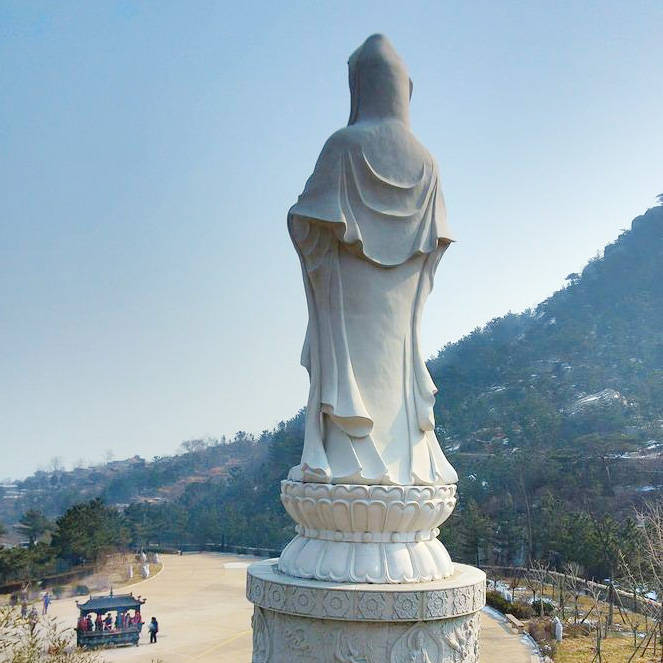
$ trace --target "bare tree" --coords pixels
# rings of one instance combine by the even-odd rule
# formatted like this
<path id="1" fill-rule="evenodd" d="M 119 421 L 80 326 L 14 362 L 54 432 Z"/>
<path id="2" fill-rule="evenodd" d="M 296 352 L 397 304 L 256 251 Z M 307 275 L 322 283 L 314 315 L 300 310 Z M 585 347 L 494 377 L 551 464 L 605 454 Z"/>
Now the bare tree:
<path id="1" fill-rule="evenodd" d="M 540 617 L 544 617 L 544 610 L 543 601 L 546 581 L 549 577 L 550 563 L 534 560 L 530 566 L 525 577 L 526 583 L 528 587 L 533 593 L 533 603 L 536 603 L 537 592 L 539 596 L 539 607 Z"/>
<path id="2" fill-rule="evenodd" d="M 603 608 L 604 604 L 601 600 L 601 592 L 600 587 L 593 583 L 589 583 L 587 587 L 592 600 L 592 606 L 588 615 L 593 612 L 595 616 L 596 620 L 594 628 L 595 634 L 595 652 L 593 657 L 591 663 L 602 663 L 602 641 L 604 637 L 603 628 L 605 622 L 606 633 L 607 631 L 607 619 L 604 619 Z"/>
<path id="3" fill-rule="evenodd" d="M 663 641 L 663 502 L 655 502 L 647 504 L 636 513 L 640 537 L 637 554 L 628 559 L 622 559 L 622 563 L 634 591 L 634 609 L 644 615 L 646 620 L 646 629 L 645 636 L 639 645 L 634 635 L 635 647 L 629 661 L 633 660 L 639 650 L 642 658 L 652 646 L 654 657 L 659 656 L 659 661 L 663 663 L 663 643 L 659 651 L 658 643 Z"/>
<path id="4" fill-rule="evenodd" d="M 516 602 L 516 589 L 519 585 L 523 578 L 524 572 L 523 568 L 514 568 L 509 578 L 509 585 L 511 592 L 511 600 Z"/>
<path id="5" fill-rule="evenodd" d="M 558 599 L 558 608 L 556 611 L 557 616 L 563 621 L 565 620 L 567 595 L 566 588 L 565 579 L 563 574 L 551 574 L 552 590 L 552 597 L 554 602 L 555 596 L 555 590 L 557 591 Z"/>
<path id="6" fill-rule="evenodd" d="M 574 624 L 578 625 L 579 615 L 579 598 L 584 592 L 585 582 L 583 578 L 583 570 L 581 566 L 574 562 L 568 562 L 563 569 L 564 575 L 564 583 L 568 592 L 573 598 L 574 606 L 574 610 L 573 614 Z"/>
<path id="7" fill-rule="evenodd" d="M 660 650 L 660 661 L 663 663 L 663 502 L 648 503 L 642 510 L 637 513 L 638 521 L 643 523 L 642 532 L 643 547 L 641 552 L 642 556 L 641 566 L 646 588 L 649 589 L 643 602 L 644 609 L 651 614 L 654 622 L 653 631 L 658 635 L 653 635 L 654 645 L 654 657 L 656 653 L 657 643 L 662 642 Z M 655 600 L 648 599 L 651 595 Z"/>

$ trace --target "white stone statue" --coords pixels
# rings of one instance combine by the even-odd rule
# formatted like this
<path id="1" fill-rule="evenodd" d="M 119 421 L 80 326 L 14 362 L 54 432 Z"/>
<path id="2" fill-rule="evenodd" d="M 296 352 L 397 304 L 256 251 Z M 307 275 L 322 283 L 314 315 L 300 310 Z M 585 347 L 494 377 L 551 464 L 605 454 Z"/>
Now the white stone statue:
<path id="1" fill-rule="evenodd" d="M 412 87 L 405 65 L 385 36 L 373 34 L 349 59 L 351 110 L 348 126 L 334 133 L 326 143 L 301 196 L 289 212 L 288 227 L 301 261 L 310 319 L 301 359 L 311 375 L 302 462 L 290 471 L 289 480 L 335 484 L 437 485 L 457 483 L 457 476 L 441 450 L 434 431 L 434 385 L 421 355 L 419 333 L 423 306 L 431 290 L 437 265 L 451 241 L 436 161 L 409 129 L 409 103 Z"/>
<path id="2" fill-rule="evenodd" d="M 434 432 L 434 386 L 421 355 L 418 336 L 421 316 L 439 260 L 451 241 L 435 161 L 410 131 L 408 113 L 411 83 L 403 63 L 385 37 L 374 34 L 349 58 L 352 105 L 349 125 L 329 138 L 298 202 L 289 210 L 288 227 L 301 261 L 309 312 L 309 324 L 302 358 L 311 379 L 302 460 L 281 483 L 281 502 L 296 524 L 296 534 L 277 559 L 256 561 L 247 571 L 247 597 L 254 605 L 252 663 L 378 663 L 478 663 L 479 612 L 485 603 L 485 574 L 478 569 L 454 563 L 437 535 L 455 507 L 457 475 L 443 455 Z"/>

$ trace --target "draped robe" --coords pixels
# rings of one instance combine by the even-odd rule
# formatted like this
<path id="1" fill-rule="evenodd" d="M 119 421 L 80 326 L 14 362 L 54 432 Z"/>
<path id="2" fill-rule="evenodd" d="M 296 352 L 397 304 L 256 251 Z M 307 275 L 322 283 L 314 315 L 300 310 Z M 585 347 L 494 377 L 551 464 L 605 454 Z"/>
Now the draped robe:
<path id="1" fill-rule="evenodd" d="M 458 477 L 441 450 L 434 431 L 433 405 L 436 389 L 421 355 L 419 331 L 423 306 L 431 290 L 437 265 L 451 241 L 436 162 L 400 119 L 386 117 L 355 123 L 337 132 L 327 141 L 301 196 L 288 213 L 288 228 L 301 262 L 309 315 L 309 322 L 301 360 L 311 376 L 301 463 L 290 471 L 289 479 L 309 482 L 410 485 L 455 483 Z"/>

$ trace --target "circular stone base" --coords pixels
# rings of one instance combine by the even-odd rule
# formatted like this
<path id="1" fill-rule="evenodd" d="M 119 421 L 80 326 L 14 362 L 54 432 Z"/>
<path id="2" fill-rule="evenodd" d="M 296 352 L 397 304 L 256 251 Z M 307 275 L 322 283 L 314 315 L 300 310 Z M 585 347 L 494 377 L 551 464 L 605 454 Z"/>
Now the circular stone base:
<path id="1" fill-rule="evenodd" d="M 267 560 L 250 565 L 247 576 L 247 597 L 255 606 L 253 621 L 253 663 L 478 663 L 478 613 L 485 603 L 485 573 L 472 567 L 456 564 L 454 575 L 443 580 L 412 585 L 335 583 L 290 577 L 278 571 L 277 560 Z"/>

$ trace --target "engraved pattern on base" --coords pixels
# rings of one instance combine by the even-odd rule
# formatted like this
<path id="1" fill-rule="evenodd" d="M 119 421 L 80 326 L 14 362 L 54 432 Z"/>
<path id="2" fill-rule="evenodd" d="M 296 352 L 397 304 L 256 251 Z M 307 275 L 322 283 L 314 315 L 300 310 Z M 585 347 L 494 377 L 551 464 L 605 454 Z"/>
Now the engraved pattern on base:
<path id="1" fill-rule="evenodd" d="M 253 655 L 252 659 L 253 663 L 268 663 L 271 658 L 271 653 L 270 649 L 271 643 L 271 639 L 265 619 L 263 610 L 256 605 L 251 621 L 253 632 Z"/>
<path id="2" fill-rule="evenodd" d="M 296 580 L 281 573 L 277 568 L 275 560 L 266 560 L 254 564 L 248 569 L 246 591 L 247 599 L 260 608 L 306 617 L 332 620 L 393 622 L 438 620 L 477 613 L 485 604 L 485 574 L 479 570 L 462 564 L 456 564 L 456 572 L 452 578 L 416 587 L 409 585 L 399 587 L 390 585 L 383 588 L 372 584 L 361 586 L 345 586 L 311 580 Z"/>
<path id="3" fill-rule="evenodd" d="M 267 649 L 262 647 L 258 659 L 254 646 L 253 663 L 449 663 L 479 663 L 479 613 L 449 619 L 424 622 L 402 622 L 388 625 L 374 622 L 341 622 L 329 620 L 313 619 L 266 610 L 262 610 L 262 618 L 265 622 L 265 631 L 270 639 Z M 269 651 L 269 658 L 264 658 L 263 651 Z"/>

